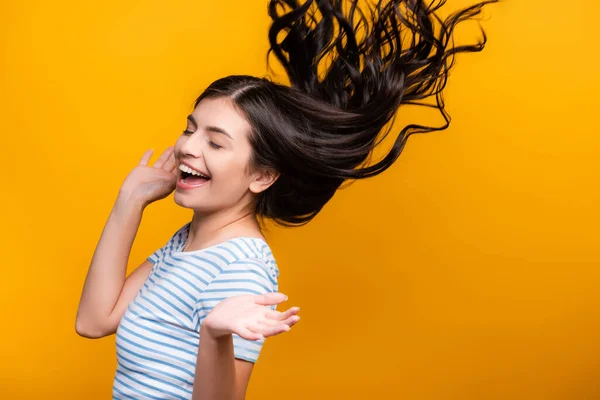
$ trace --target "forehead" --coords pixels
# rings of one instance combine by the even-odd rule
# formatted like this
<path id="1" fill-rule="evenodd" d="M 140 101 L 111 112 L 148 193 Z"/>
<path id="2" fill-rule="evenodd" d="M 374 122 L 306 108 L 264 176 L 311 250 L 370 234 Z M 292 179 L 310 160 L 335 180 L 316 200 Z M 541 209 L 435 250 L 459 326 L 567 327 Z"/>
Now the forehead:
<path id="1" fill-rule="evenodd" d="M 244 115 L 232 104 L 231 100 L 224 98 L 206 98 L 201 101 L 191 114 L 197 123 L 199 128 L 206 126 L 215 126 L 224 130 L 232 136 L 243 135 L 249 135 L 251 128 Z"/>

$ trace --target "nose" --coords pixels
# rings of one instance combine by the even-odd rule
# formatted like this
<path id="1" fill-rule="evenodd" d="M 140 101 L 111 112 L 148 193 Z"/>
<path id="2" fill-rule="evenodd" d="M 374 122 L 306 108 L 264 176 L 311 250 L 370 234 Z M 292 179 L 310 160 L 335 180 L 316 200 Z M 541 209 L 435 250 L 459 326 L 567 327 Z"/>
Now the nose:
<path id="1" fill-rule="evenodd" d="M 196 158 L 200 158 L 202 155 L 202 150 L 200 134 L 198 131 L 188 136 L 184 141 L 181 147 L 180 151 L 182 156 L 188 156 Z"/>

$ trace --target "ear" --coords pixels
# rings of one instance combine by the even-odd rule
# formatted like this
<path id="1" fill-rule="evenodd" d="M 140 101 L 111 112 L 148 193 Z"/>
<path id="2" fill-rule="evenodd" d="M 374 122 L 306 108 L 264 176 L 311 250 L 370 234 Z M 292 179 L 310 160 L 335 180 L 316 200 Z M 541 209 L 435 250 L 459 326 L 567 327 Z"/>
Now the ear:
<path id="1" fill-rule="evenodd" d="M 258 194 L 262 192 L 272 185 L 276 181 L 280 174 L 276 171 L 271 169 L 265 169 L 257 172 L 254 179 L 250 184 L 249 188 L 253 193 Z"/>

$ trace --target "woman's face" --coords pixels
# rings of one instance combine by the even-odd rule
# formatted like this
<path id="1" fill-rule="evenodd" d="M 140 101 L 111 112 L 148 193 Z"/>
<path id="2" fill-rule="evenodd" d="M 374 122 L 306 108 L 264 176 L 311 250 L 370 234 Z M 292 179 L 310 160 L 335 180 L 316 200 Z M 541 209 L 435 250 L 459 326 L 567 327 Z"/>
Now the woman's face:
<path id="1" fill-rule="evenodd" d="M 266 189 L 274 180 L 269 178 L 270 174 L 260 171 L 251 171 L 249 166 L 252 150 L 249 140 L 251 128 L 244 117 L 227 98 L 207 98 L 202 100 L 188 118 L 186 129 L 177 141 L 174 149 L 178 168 L 177 184 L 174 195 L 175 202 L 179 205 L 205 214 L 233 209 L 240 210 L 253 203 L 257 193 Z"/>

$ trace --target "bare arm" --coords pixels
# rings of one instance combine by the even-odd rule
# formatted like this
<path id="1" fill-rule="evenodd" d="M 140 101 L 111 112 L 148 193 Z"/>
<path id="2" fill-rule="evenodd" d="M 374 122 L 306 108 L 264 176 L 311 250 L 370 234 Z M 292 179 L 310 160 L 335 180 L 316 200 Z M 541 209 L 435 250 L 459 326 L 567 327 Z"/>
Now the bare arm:
<path id="1" fill-rule="evenodd" d="M 76 330 L 79 335 L 91 338 L 103 337 L 114 332 L 122 314 L 118 315 L 117 321 L 112 310 L 124 311 L 125 297 L 120 302 L 119 307 L 115 307 L 124 288 L 126 271 L 129 255 L 142 218 L 142 205 L 137 202 L 119 196 L 107 221 L 91 262 L 86 278 L 81 297 L 76 320 Z M 132 294 L 137 291 L 147 276 L 148 266 L 144 263 L 130 275 L 127 292 L 129 299 L 128 303 L 133 299 Z"/>
<path id="2" fill-rule="evenodd" d="M 232 335 L 216 338 L 201 327 L 199 348 L 195 376 L 193 395 L 192 400 L 244 400 L 254 363 L 234 358 L 233 342 Z"/>
<path id="3" fill-rule="evenodd" d="M 234 358 L 233 335 L 234 333 L 247 340 L 259 340 L 288 331 L 300 318 L 296 315 L 300 309 L 294 306 L 284 312 L 280 312 L 264 307 L 274 305 L 285 301 L 288 297 L 281 293 L 269 293 L 262 295 L 238 295 L 230 297 L 222 301 L 213 308 L 206 317 L 200 327 L 200 340 L 195 373 L 192 400 L 244 400 L 254 364 L 246 361 Z"/>
<path id="4" fill-rule="evenodd" d="M 147 278 L 151 270 L 152 263 L 146 260 L 126 279 L 126 270 L 131 249 L 141 221 L 144 208 L 151 203 L 167 196 L 174 190 L 176 178 L 173 148 L 169 146 L 152 167 L 147 165 L 152 154 L 151 150 L 145 153 L 139 164 L 125 179 L 110 215 L 106 223 L 89 267 L 82 293 L 76 319 L 76 332 L 83 337 L 98 338 L 114 333 L 125 310 Z"/>

